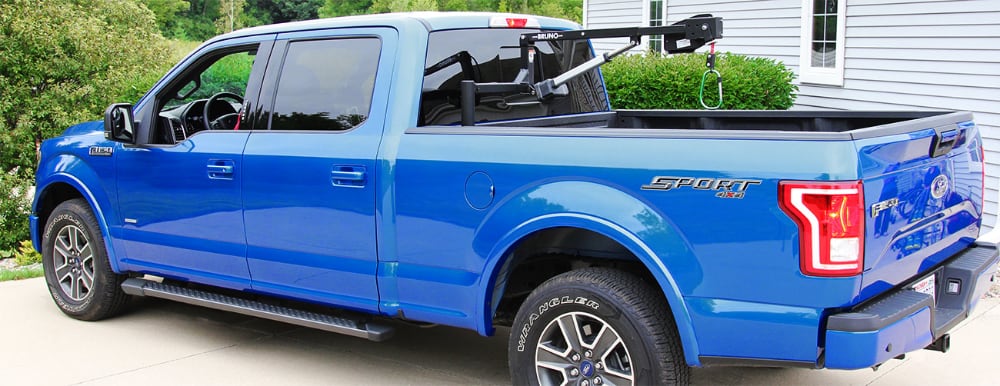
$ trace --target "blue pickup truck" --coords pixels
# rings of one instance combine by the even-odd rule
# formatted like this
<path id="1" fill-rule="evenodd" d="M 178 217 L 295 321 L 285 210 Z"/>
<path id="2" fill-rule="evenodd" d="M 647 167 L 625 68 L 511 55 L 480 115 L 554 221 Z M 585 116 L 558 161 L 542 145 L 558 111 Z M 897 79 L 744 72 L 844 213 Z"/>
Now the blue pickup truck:
<path id="1" fill-rule="evenodd" d="M 977 244 L 983 209 L 983 144 L 970 112 L 739 111 L 617 111 L 610 108 L 598 65 L 640 43 L 639 35 L 658 34 L 670 52 L 686 53 L 722 37 L 722 20 L 705 14 L 665 27 L 585 31 L 567 21 L 533 16 L 473 13 L 414 13 L 335 18 L 244 29 L 209 40 L 174 67 L 136 105 L 111 105 L 103 122 L 82 123 L 43 143 L 31 223 L 34 246 L 44 255 L 45 275 L 54 303 L 72 318 L 95 321 L 121 313 L 130 296 L 153 296 L 381 341 L 392 336 L 394 320 L 461 327 L 487 335 L 509 328 L 509 364 L 513 384 L 619 385 L 688 382 L 690 366 L 748 365 L 843 369 L 869 368 L 917 349 L 948 350 L 950 330 L 967 316 L 994 279 L 998 250 Z M 627 37 L 623 50 L 595 56 L 588 38 Z"/>

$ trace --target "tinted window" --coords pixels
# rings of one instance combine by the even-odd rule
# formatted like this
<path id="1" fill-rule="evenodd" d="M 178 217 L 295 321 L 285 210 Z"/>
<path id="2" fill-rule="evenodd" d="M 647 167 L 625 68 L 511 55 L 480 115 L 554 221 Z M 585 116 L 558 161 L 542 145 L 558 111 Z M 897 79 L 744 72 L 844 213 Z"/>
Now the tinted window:
<path id="1" fill-rule="evenodd" d="M 537 31 L 528 29 L 472 29 L 461 30 L 438 31 L 430 33 L 421 101 L 421 125 L 453 124 L 460 121 L 459 85 L 461 80 L 474 80 L 478 82 L 510 82 L 514 80 L 522 66 L 520 57 L 519 38 L 521 34 Z M 480 95 L 476 108 L 476 120 L 504 120 L 607 110 L 606 94 L 598 71 L 594 70 L 568 83 L 570 94 L 565 97 L 558 97 L 547 103 L 539 103 L 533 95 Z M 587 41 L 565 41 L 561 42 L 540 42 L 536 44 L 538 51 L 535 70 L 540 80 L 557 76 L 569 69 L 592 58 L 592 53 Z"/>
<path id="2" fill-rule="evenodd" d="M 344 39 L 291 42 L 288 47 L 278 82 L 272 116 L 271 130 L 319 130 L 334 131 L 347 130 L 359 125 L 367 119 L 370 109 L 381 44 L 378 38 L 354 38 Z"/>

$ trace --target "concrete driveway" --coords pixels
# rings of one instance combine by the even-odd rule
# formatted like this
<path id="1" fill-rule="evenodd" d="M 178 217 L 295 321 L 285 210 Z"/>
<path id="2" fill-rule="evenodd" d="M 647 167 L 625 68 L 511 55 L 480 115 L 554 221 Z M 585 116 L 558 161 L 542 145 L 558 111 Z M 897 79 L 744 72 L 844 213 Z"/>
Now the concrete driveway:
<path id="1" fill-rule="evenodd" d="M 508 384 L 506 361 L 506 330 L 491 338 L 480 337 L 474 332 L 445 327 L 425 328 L 399 323 L 395 338 L 379 343 L 253 318 L 152 299 L 137 301 L 124 316 L 101 322 L 80 322 L 64 316 L 52 303 L 42 279 L 0 283 L 0 385 L 58 385 L 81 384 L 116 385 L 287 385 L 342 384 L 388 385 L 405 384 Z M 903 385 L 942 384 L 1000 384 L 996 365 L 1000 359 L 1000 299 L 987 299 L 979 303 L 975 315 L 952 332 L 952 350 L 946 354 L 922 350 L 886 364 L 879 370 L 840 371 L 793 369 L 731 368 L 694 369 L 692 381 L 697 384 L 781 385 L 846 384 Z"/>

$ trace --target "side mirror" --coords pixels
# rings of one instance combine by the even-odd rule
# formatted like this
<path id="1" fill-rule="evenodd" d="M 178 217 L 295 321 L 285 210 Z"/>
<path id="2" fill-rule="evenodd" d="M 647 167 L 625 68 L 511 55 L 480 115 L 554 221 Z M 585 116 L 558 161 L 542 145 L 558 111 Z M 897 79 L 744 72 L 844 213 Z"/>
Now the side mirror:
<path id="1" fill-rule="evenodd" d="M 105 138 L 112 141 L 130 144 L 135 144 L 134 118 L 132 112 L 132 105 L 125 103 L 111 104 L 106 110 L 104 122 Z"/>

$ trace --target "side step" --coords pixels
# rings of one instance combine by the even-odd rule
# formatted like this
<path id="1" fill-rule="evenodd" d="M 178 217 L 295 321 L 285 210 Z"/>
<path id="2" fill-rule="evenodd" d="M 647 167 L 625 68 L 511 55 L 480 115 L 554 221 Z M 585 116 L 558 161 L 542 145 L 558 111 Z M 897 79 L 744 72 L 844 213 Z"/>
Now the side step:
<path id="1" fill-rule="evenodd" d="M 129 278 L 123 282 L 121 286 L 124 292 L 130 295 L 156 297 L 204 307 L 237 313 L 307 327 L 363 338 L 374 341 L 383 341 L 391 337 L 395 331 L 392 327 L 368 322 L 258 302 L 206 291 L 165 284 L 140 278 Z"/>

